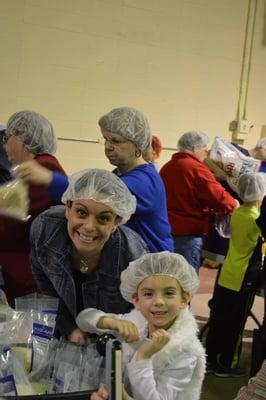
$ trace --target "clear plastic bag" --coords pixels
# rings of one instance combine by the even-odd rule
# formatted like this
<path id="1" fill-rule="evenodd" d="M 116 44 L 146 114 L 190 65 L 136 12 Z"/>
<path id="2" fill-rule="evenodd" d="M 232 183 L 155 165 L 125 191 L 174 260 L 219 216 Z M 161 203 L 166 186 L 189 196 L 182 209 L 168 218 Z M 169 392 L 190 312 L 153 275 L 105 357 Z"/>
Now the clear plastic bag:
<path id="1" fill-rule="evenodd" d="M 231 214 L 227 214 L 220 216 L 216 216 L 215 222 L 214 223 L 214 227 L 221 237 L 226 238 L 230 238 L 231 236 L 230 222 L 231 220 Z"/>
<path id="2" fill-rule="evenodd" d="M 229 178 L 238 178 L 241 174 L 249 172 L 255 172 L 259 171 L 261 165 L 261 161 L 245 155 L 232 144 L 226 140 L 216 137 L 210 151 L 209 157 L 213 161 L 224 171 Z M 235 188 L 235 181 L 234 186 Z"/>
<path id="3" fill-rule="evenodd" d="M 21 221 L 26 221 L 30 218 L 29 211 L 29 207 L 28 186 L 21 180 L 16 178 L 0 186 L 0 214 L 8 216 L 17 219 Z"/>

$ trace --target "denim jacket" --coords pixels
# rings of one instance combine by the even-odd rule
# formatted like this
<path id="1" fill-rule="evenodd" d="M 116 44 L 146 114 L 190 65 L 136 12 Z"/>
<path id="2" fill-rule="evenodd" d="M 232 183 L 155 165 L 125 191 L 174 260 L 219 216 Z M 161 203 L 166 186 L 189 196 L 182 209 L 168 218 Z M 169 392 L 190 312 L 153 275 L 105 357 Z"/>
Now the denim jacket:
<path id="1" fill-rule="evenodd" d="M 77 314 L 76 300 L 76 289 L 73 275 L 72 252 L 72 242 L 67 231 L 67 223 L 64 206 L 55 206 L 47 210 L 34 219 L 31 229 L 31 266 L 34 277 L 40 288 L 44 294 L 59 298 L 59 307 L 57 319 L 56 330 L 61 336 L 70 334 L 76 327 L 75 318 Z M 100 309 L 106 312 L 123 313 L 130 309 L 130 304 L 123 299 L 120 293 L 120 273 L 128 266 L 129 262 L 138 258 L 147 251 L 147 246 L 140 236 L 129 228 L 120 225 L 105 244 L 97 268 L 88 275 L 86 280 L 82 285 L 82 296 L 84 308 L 92 307 Z"/>

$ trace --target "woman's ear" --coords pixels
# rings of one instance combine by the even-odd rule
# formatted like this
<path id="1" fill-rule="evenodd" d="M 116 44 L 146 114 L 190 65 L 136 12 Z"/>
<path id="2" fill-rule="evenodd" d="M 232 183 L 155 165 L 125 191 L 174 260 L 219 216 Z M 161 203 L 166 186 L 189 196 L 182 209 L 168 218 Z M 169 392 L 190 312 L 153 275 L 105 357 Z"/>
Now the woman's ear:
<path id="1" fill-rule="evenodd" d="M 69 211 L 72 205 L 72 201 L 67 201 L 65 208 L 65 216 L 67 220 L 69 216 Z"/>

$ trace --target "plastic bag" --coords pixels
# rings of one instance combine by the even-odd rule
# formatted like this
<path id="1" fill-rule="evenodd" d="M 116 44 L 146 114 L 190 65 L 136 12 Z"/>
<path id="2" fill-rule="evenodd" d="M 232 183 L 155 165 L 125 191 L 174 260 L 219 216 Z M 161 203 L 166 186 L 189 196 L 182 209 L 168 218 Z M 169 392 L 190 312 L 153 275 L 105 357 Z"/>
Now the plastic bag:
<path id="1" fill-rule="evenodd" d="M 216 137 L 210 151 L 210 158 L 221 168 L 225 171 L 228 177 L 237 178 L 243 173 L 252 172 L 256 172 L 260 169 L 261 161 L 245 155 L 232 144 L 226 140 Z"/>
<path id="2" fill-rule="evenodd" d="M 21 297 L 15 299 L 15 305 L 17 310 L 28 311 L 32 317 L 32 351 L 31 370 L 35 370 L 38 369 L 46 353 L 49 343 L 53 337 L 53 336 L 58 305 L 58 299 L 53 297 L 35 293 Z"/>
<path id="3" fill-rule="evenodd" d="M 23 221 L 27 221 L 30 217 L 29 213 L 28 215 L 29 207 L 28 186 L 21 180 L 16 178 L 0 186 L 0 214 L 1 214 Z"/>
<path id="4" fill-rule="evenodd" d="M 231 220 L 231 214 L 227 214 L 220 216 L 216 216 L 214 224 L 214 227 L 221 237 L 226 238 L 230 238 L 231 236 L 230 222 Z"/>
<path id="5" fill-rule="evenodd" d="M 34 393 L 33 389 L 26 375 L 26 373 L 19 359 L 10 347 L 2 347 L 0 350 L 0 395 L 33 395 Z"/>

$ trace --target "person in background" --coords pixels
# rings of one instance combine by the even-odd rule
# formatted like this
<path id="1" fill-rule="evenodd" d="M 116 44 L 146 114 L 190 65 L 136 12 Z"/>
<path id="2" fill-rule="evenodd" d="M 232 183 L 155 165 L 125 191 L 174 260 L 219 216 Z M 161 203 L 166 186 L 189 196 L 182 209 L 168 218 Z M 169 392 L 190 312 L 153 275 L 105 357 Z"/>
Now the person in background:
<path id="1" fill-rule="evenodd" d="M 4 282 L 3 288 L 7 296 L 9 304 L 13 307 L 15 297 L 22 296 L 36 291 L 37 287 L 31 272 L 29 260 L 30 247 L 29 242 L 29 235 L 31 223 L 38 214 L 55 203 L 52 202 L 48 196 L 47 187 L 38 185 L 29 185 L 29 213 L 31 217 L 26 223 L 0 214 L 0 261 Z M 52 171 L 58 171 L 63 174 L 64 172 L 58 161 L 53 155 L 56 151 L 57 143 L 56 137 L 51 123 L 43 116 L 33 111 L 19 111 L 12 115 L 7 122 L 7 128 L 3 135 L 3 145 L 8 157 L 10 163 L 15 166 L 27 160 L 34 160 L 39 164 L 44 166 Z"/>
<path id="2" fill-rule="evenodd" d="M 10 180 L 11 176 L 10 174 L 11 166 L 7 158 L 7 155 L 3 147 L 3 136 L 6 130 L 6 126 L 0 124 L 0 184 L 5 183 L 5 182 Z"/>
<path id="3" fill-rule="evenodd" d="M 162 151 L 162 145 L 161 141 L 159 137 L 155 135 L 152 135 L 152 140 L 150 148 L 147 149 L 146 152 L 143 153 L 143 157 L 145 161 L 152 163 L 155 165 L 157 170 L 159 170 L 158 163 L 157 165 L 157 160 L 158 160 Z"/>
<path id="4" fill-rule="evenodd" d="M 183 134 L 178 141 L 179 152 L 174 154 L 171 160 L 166 163 L 160 171 L 166 189 L 167 205 L 169 219 L 172 229 L 172 233 L 174 238 L 175 252 L 182 254 L 193 267 L 198 271 L 201 264 L 201 252 L 203 241 L 209 230 L 213 219 L 214 213 L 231 213 L 239 203 L 228 193 L 225 190 L 215 178 L 209 169 L 203 162 L 207 155 L 207 146 L 209 139 L 205 133 L 194 131 Z"/>
<path id="5" fill-rule="evenodd" d="M 263 198 L 265 194 L 265 183 L 263 174 L 259 173 L 247 173 L 240 176 L 238 183 L 239 195 L 243 202 L 241 206 L 233 212 L 230 225 L 231 229 L 231 236 L 229 244 L 229 250 L 224 262 L 216 285 L 211 308 L 209 323 L 209 328 L 206 339 L 207 363 L 207 368 L 208 372 L 214 372 L 215 375 L 223 377 L 230 376 L 241 376 L 246 372 L 237 367 L 241 350 L 241 339 L 247 317 L 252 306 L 257 287 L 262 258 L 260 237 L 261 233 L 256 221 L 259 216 L 259 209 Z"/>
<path id="6" fill-rule="evenodd" d="M 136 197 L 137 203 L 136 210 L 127 223 L 127 226 L 136 231 L 144 240 L 147 244 L 150 252 L 156 252 L 164 250 L 173 251 L 173 240 L 171 234 L 171 230 L 167 215 L 165 191 L 163 183 L 153 164 L 146 162 L 143 157 L 143 153 L 149 148 L 151 141 L 150 128 L 147 118 L 139 111 L 133 108 L 125 107 L 121 107 L 113 110 L 99 119 L 99 123 L 105 143 L 105 154 L 111 164 L 117 167 L 113 172 L 125 183 L 131 192 Z M 48 186 L 51 198 L 57 200 L 61 198 L 62 193 L 66 188 L 68 184 L 67 178 L 59 174 L 54 174 L 30 162 L 20 166 L 18 173 L 21 178 L 28 182 L 40 182 Z"/>
<path id="7" fill-rule="evenodd" d="M 226 255 L 228 251 L 229 243 L 229 239 L 224 237 L 220 236 L 215 227 L 212 227 L 209 232 L 203 246 L 202 256 L 204 257 L 203 264 L 204 265 L 212 267 L 217 267 L 222 264 Z M 261 160 L 260 171 L 266 173 L 266 138 L 262 138 L 256 143 L 255 147 L 250 150 L 248 150 L 237 144 L 232 143 L 238 150 L 246 156 Z M 214 162 L 208 157 L 205 161 L 206 164 L 214 174 L 215 177 L 221 184 L 225 189 L 228 192 L 241 203 L 243 202 L 239 197 L 237 193 L 233 190 L 227 182 L 227 174 Z"/>
<path id="8" fill-rule="evenodd" d="M 38 216 L 32 224 L 31 235 L 31 264 L 33 274 L 41 290 L 44 294 L 59 298 L 59 307 L 56 322 L 55 334 L 60 337 L 64 337 L 73 342 L 86 343 L 88 335 L 77 327 L 75 318 L 80 311 L 88 307 L 96 307 L 106 312 L 126 312 L 131 308 L 129 303 L 122 299 L 119 290 L 121 272 L 127 267 L 129 262 L 143 255 L 147 250 L 147 246 L 138 234 L 122 224 L 126 223 L 136 208 L 136 200 L 121 180 L 111 172 L 99 169 L 90 169 L 73 174 L 69 179 L 69 185 L 62 198 L 63 206 L 52 207 Z"/>
<path id="9" fill-rule="evenodd" d="M 201 392 L 201 388 L 205 372 L 205 352 L 197 336 L 197 325 L 195 319 L 190 310 L 188 304 L 199 285 L 199 280 L 195 271 L 181 255 L 165 251 L 160 253 L 147 254 L 129 264 L 128 268 L 121 273 L 121 293 L 124 299 L 134 304 L 135 309 L 128 314 L 123 315 L 107 314 L 95 309 L 85 309 L 77 316 L 77 324 L 83 331 L 100 333 L 107 330 L 117 334 L 124 340 L 123 347 L 123 360 L 126 368 L 124 381 L 126 392 L 136 400 L 153 400 L 168 399 L 199 400 Z M 102 398 L 95 393 L 94 398 Z"/>

